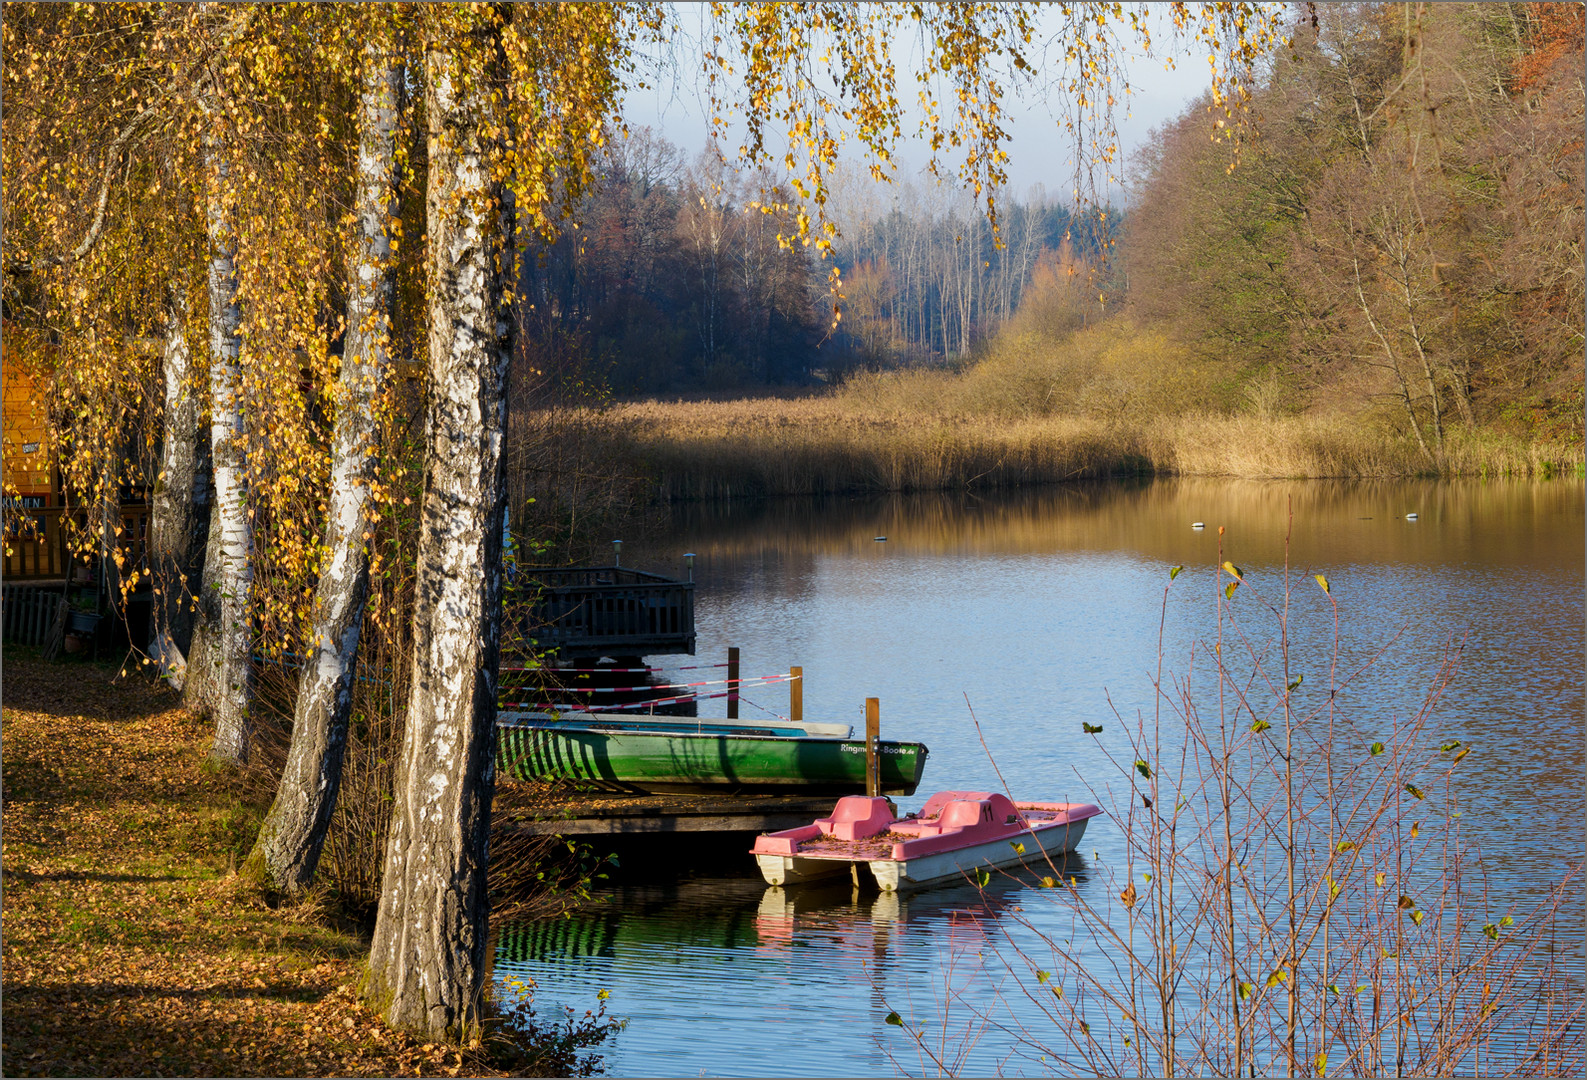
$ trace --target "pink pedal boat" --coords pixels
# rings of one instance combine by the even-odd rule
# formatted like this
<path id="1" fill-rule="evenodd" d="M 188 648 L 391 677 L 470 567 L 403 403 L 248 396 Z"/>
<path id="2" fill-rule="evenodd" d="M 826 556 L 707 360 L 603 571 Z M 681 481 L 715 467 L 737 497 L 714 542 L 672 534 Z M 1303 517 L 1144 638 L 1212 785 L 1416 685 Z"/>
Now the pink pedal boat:
<path id="1" fill-rule="evenodd" d="M 884 797 L 848 796 L 839 799 L 831 816 L 802 827 L 760 835 L 752 849 L 766 881 L 772 885 L 796 884 L 867 866 L 882 891 L 889 892 L 946 881 L 961 881 L 972 871 L 1027 863 L 1039 869 L 1051 858 L 1074 850 L 1082 839 L 1089 819 L 1103 812 L 1093 804 L 1014 802 L 1001 793 L 945 791 L 932 795 L 919 814 L 898 818 L 891 802 Z"/>

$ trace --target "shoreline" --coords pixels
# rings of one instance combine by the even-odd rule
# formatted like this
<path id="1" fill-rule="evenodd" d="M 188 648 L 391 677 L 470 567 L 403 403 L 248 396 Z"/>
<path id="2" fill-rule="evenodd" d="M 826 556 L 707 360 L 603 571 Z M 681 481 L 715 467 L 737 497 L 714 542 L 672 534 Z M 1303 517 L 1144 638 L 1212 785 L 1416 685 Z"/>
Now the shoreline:
<path id="1" fill-rule="evenodd" d="M 1524 437 L 1486 429 L 1453 429 L 1436 457 L 1423 452 L 1415 443 L 1342 418 L 1304 417 L 1181 416 L 1147 424 L 1059 416 L 1011 419 L 972 415 L 924 415 L 862 408 L 834 394 L 821 397 L 625 403 L 604 410 L 570 412 L 551 424 L 577 443 L 594 468 L 607 467 L 650 482 L 657 501 L 672 502 L 758 497 L 1016 488 L 1071 481 L 1158 477 L 1223 477 L 1253 479 L 1360 479 L 1552 478 L 1587 475 L 1587 458 L 1579 441 Z"/>

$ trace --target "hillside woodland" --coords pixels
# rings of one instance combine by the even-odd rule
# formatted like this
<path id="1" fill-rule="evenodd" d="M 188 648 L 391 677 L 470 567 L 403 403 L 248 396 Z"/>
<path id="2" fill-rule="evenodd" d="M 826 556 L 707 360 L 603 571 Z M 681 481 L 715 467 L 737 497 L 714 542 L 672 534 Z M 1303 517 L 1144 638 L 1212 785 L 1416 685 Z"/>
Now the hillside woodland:
<path id="1" fill-rule="evenodd" d="M 659 476 L 669 493 L 798 492 L 866 487 L 1018 483 L 1146 469 L 1278 476 L 1548 471 L 1580 461 L 1583 408 L 1583 6 L 1536 4 L 1298 6 L 1283 43 L 1266 56 L 1244 129 L 1234 130 L 1209 95 L 1156 132 L 1132 161 L 1128 213 L 1003 199 L 996 240 L 985 217 L 927 183 L 873 191 L 841 186 L 834 207 L 843 229 L 830 254 L 842 286 L 830 292 L 820 260 L 776 246 L 777 218 L 758 209 L 766 177 L 735 180 L 703 163 L 684 170 L 678 152 L 646 132 L 612 152 L 578 241 L 563 239 L 539 271 L 541 341 L 577 400 L 637 394 L 743 395 L 758 387 L 830 385 L 820 406 L 772 402 L 747 409 L 627 404 L 593 427 L 582 412 L 564 429 L 564 448 L 594 434 L 593 454 L 624 460 L 623 474 Z M 592 482 L 612 482 L 612 468 L 585 468 Z"/>
<path id="2" fill-rule="evenodd" d="M 795 388 L 759 398 L 748 365 L 664 363 L 665 350 L 611 344 L 610 379 L 581 360 L 571 408 L 515 407 L 516 446 L 537 448 L 512 467 L 516 507 L 528 500 L 540 536 L 604 536 L 599 510 L 655 499 L 1002 486 L 1143 473 L 1302 477 L 1550 474 L 1581 469 L 1583 438 L 1583 9 L 1573 4 L 1320 5 L 1291 12 L 1287 42 L 1267 52 L 1244 128 L 1235 132 L 1210 96 L 1155 133 L 1133 160 L 1129 212 L 1066 211 L 1038 199 L 1002 201 L 997 247 L 987 223 L 929 185 L 837 190 L 842 231 L 831 254 L 843 280 L 835 330 L 818 264 L 783 251 L 784 322 L 801 333 L 772 345 L 793 361 L 765 381 Z M 744 333 L 721 323 L 717 356 L 752 356 L 783 331 Z M 668 331 L 659 303 L 623 324 L 700 352 L 683 331 Z M 592 281 L 602 247 L 592 241 L 570 265 Z M 692 188 L 660 185 L 656 199 L 677 207 Z M 655 235 L 679 251 L 672 209 Z M 608 392 L 663 397 L 605 406 Z M 669 393 L 742 400 L 668 402 Z M 726 215 L 740 231 L 759 212 Z"/>
<path id="3" fill-rule="evenodd" d="M 1265 418 L 1314 413 L 1372 420 L 1388 437 L 1408 439 L 1426 461 L 1438 460 L 1452 431 L 1477 427 L 1580 444 L 1582 428 L 1583 270 L 1583 11 L 1576 4 L 1422 5 L 1320 5 L 1299 15 L 1289 46 L 1277 48 L 1253 104 L 1253 130 L 1236 149 L 1205 99 L 1159 132 L 1136 159 L 1134 195 L 1111 266 L 1052 262 L 961 382 L 921 392 L 923 409 L 949 399 L 1009 417 L 1068 415 L 1120 421 L 1211 412 Z"/>

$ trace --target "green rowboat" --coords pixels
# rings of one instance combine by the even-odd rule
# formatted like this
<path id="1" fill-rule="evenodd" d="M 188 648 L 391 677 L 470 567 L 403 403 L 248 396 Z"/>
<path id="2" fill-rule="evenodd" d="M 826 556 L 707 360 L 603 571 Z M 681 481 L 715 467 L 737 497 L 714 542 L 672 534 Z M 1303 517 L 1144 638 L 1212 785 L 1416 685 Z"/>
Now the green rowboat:
<path id="1" fill-rule="evenodd" d="M 645 724 L 567 721 L 503 713 L 498 721 L 499 745 L 498 767 L 504 776 L 525 781 L 560 780 L 588 783 L 602 789 L 663 793 L 738 790 L 778 791 L 788 794 L 864 794 L 866 749 L 864 741 L 826 734 L 807 734 L 805 729 L 831 726 L 782 724 L 677 718 Z M 882 794 L 912 795 L 921 779 L 929 749 L 919 742 L 877 742 Z"/>

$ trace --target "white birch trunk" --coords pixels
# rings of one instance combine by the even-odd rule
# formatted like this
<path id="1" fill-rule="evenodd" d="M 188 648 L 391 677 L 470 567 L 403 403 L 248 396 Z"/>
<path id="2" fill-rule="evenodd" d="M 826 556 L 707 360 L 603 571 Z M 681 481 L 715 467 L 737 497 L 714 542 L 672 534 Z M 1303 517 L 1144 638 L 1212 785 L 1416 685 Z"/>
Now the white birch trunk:
<path id="1" fill-rule="evenodd" d="M 401 70 L 381 42 L 366 46 L 364 84 L 360 102 L 356 200 L 357 236 L 349 266 L 350 288 L 333 439 L 331 485 L 325 543 L 329 556 L 317 585 L 312 652 L 300 682 L 288 756 L 275 800 L 263 825 L 253 855 L 271 888 L 292 892 L 303 890 L 313 878 L 335 807 L 340 782 L 360 635 L 369 587 L 369 557 L 364 537 L 371 523 L 370 495 L 377 459 L 376 410 L 388 373 L 388 324 L 393 285 L 390 273 L 391 240 L 389 230 L 395 197 L 396 102 Z"/>
<path id="2" fill-rule="evenodd" d="M 500 300 L 511 262 L 498 246 L 504 239 L 481 141 L 488 97 L 476 74 L 461 77 L 458 54 L 436 46 L 427 58 L 429 175 L 427 239 L 431 296 L 428 347 L 431 401 L 426 427 L 426 481 L 421 514 L 411 692 L 369 970 L 368 991 L 392 1025 L 438 1038 L 463 1039 L 474 1023 L 486 964 L 488 905 L 486 879 L 495 758 L 495 722 L 501 602 L 502 448 L 510 322 Z"/>
<path id="3" fill-rule="evenodd" d="M 213 484 L 213 467 L 209 471 L 208 504 L 202 512 L 205 523 L 205 538 L 197 591 L 194 600 L 192 635 L 183 672 L 183 700 L 185 708 L 205 716 L 214 717 L 219 684 L 218 629 L 220 616 L 218 588 L 211 585 L 219 580 L 220 550 L 219 510 Z M 209 432 L 205 431 L 203 440 L 206 446 L 210 444 Z"/>
<path id="4" fill-rule="evenodd" d="M 201 452 L 198 402 L 190 384 L 190 361 L 180 297 L 173 291 L 165 331 L 162 365 L 165 388 L 161 468 L 155 486 L 149 533 L 149 561 L 155 592 L 153 636 L 148 649 L 160 675 L 178 690 L 182 689 L 192 620 L 192 602 L 187 581 L 193 566 L 196 540 L 202 529 L 200 514 L 208 511 L 208 483 L 202 471 L 209 454 Z"/>
<path id="5" fill-rule="evenodd" d="M 226 161 L 209 139 L 205 149 L 210 188 L 207 211 L 210 251 L 208 281 L 211 359 L 210 376 L 211 436 L 215 497 L 201 608 L 209 649 L 210 708 L 217 731 L 210 758 L 235 763 L 247 762 L 252 740 L 249 597 L 252 577 L 251 555 L 252 531 L 247 505 L 248 489 L 240 353 L 240 309 L 237 294 L 235 243 L 222 193 L 229 171 Z"/>

